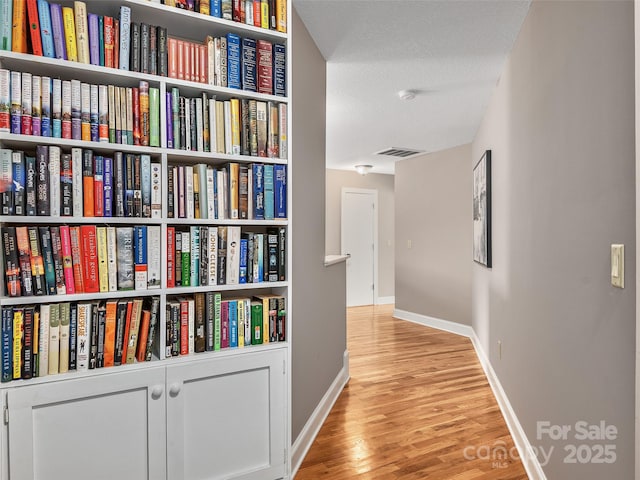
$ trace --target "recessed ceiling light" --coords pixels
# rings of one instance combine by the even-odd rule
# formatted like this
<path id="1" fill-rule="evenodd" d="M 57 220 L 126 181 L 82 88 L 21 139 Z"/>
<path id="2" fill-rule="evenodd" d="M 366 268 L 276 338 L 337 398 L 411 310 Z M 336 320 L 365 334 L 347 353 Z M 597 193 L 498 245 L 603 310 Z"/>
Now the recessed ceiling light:
<path id="1" fill-rule="evenodd" d="M 416 95 L 416 92 L 412 90 L 402 90 L 398 92 L 398 95 L 401 100 L 409 101 L 414 99 Z"/>
<path id="2" fill-rule="evenodd" d="M 355 168 L 358 174 L 359 173 L 361 175 L 365 175 L 370 172 L 373 167 L 372 165 L 366 165 L 362 164 L 360 165 L 356 165 Z"/>

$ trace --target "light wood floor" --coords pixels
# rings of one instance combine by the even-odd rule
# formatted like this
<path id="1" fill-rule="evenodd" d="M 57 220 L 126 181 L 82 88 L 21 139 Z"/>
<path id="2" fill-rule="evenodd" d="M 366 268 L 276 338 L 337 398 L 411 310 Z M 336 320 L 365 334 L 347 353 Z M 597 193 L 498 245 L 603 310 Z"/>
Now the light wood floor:
<path id="1" fill-rule="evenodd" d="M 350 381 L 340 396 L 296 475 L 295 480 L 312 480 L 324 478 L 334 480 L 355 478 L 416 480 L 423 479 L 470 480 L 475 479 L 528 479 L 520 461 L 512 458 L 486 458 L 501 452 L 501 447 L 512 450 L 513 442 L 470 341 L 466 338 L 392 318 L 392 306 L 350 308 L 348 312 L 348 347 L 350 354 Z"/>

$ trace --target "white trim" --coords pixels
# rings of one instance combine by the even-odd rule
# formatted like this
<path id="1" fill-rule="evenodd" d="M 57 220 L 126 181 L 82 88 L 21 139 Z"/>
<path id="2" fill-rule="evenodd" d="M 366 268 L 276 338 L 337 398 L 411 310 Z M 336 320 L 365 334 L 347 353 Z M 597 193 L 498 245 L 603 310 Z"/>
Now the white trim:
<path id="1" fill-rule="evenodd" d="M 526 435 L 493 368 L 481 345 L 481 343 L 473 330 L 471 340 L 481 365 L 488 380 L 519 454 L 519 455 L 529 479 L 534 480 L 546 480 L 546 477 L 539 462 L 535 452 Z"/>
<path id="2" fill-rule="evenodd" d="M 347 254 L 350 252 L 345 252 L 345 228 L 343 228 L 344 214 L 344 207 L 346 194 L 354 194 L 369 195 L 373 196 L 374 207 L 373 222 L 373 284 L 374 284 L 372 301 L 375 301 L 378 297 L 378 285 L 379 281 L 378 264 L 379 247 L 378 234 L 378 190 L 374 189 L 367 189 L 348 187 L 342 187 L 341 192 L 341 254 Z M 349 306 L 348 301 L 348 291 L 347 294 L 347 306 Z"/>
<path id="3" fill-rule="evenodd" d="M 401 310 L 395 309 L 393 316 L 399 319 L 409 321 L 469 338 L 471 342 L 501 411 L 518 452 L 523 465 L 530 480 L 546 480 L 545 474 L 529 441 L 489 360 L 482 347 L 481 343 L 472 327 L 449 321 Z"/>
<path id="4" fill-rule="evenodd" d="M 471 338 L 474 333 L 472 327 L 467 325 L 463 325 L 458 323 L 440 319 L 398 309 L 394 309 L 393 316 L 399 319 L 409 321 L 459 335 Z"/>
<path id="5" fill-rule="evenodd" d="M 377 297 L 376 304 L 376 305 L 380 305 L 395 304 L 395 296 L 387 296 L 385 297 Z"/>
<path id="6" fill-rule="evenodd" d="M 332 408 L 349 379 L 349 353 L 346 349 L 343 356 L 343 366 L 340 371 L 323 397 L 318 404 L 293 444 L 291 450 L 291 478 L 294 478 L 308 451 L 315 439 Z"/>

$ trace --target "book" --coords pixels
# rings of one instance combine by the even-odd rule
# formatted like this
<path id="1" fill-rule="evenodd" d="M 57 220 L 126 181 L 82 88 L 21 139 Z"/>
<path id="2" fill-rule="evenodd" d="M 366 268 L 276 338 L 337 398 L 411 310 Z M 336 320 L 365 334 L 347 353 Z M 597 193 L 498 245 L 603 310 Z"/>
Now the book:
<path id="1" fill-rule="evenodd" d="M 59 372 L 60 337 L 60 304 L 51 304 L 49 307 L 49 334 L 48 369 L 48 375 L 56 374 Z"/>
<path id="2" fill-rule="evenodd" d="M 125 70 L 130 70 L 130 42 L 131 20 L 131 8 L 126 6 L 120 6 L 120 32 L 119 55 L 119 68 Z"/>
<path id="3" fill-rule="evenodd" d="M 132 301 L 133 303 L 129 330 L 128 335 L 126 355 L 126 364 L 134 363 L 135 358 L 141 319 L 142 317 L 142 299 L 137 298 Z"/>
<path id="4" fill-rule="evenodd" d="M 104 367 L 109 367 L 115 365 L 115 353 L 116 331 L 116 326 L 118 302 L 117 300 L 107 300 L 105 308 L 105 330 L 104 353 Z"/>
<path id="5" fill-rule="evenodd" d="M 133 290 L 135 285 L 134 276 L 134 254 L 133 250 L 134 240 L 134 231 L 133 227 L 117 227 L 116 232 L 117 251 L 119 252 L 117 265 L 118 281 L 117 280 L 118 290 Z"/>
<path id="6" fill-rule="evenodd" d="M 45 295 L 47 291 L 47 287 L 45 277 L 45 270 L 44 261 L 40 245 L 40 241 L 38 227 L 32 226 L 27 227 L 29 241 L 31 273 L 32 279 L 33 291 L 35 295 Z"/>
<path id="7" fill-rule="evenodd" d="M 273 67 L 272 44 L 265 40 L 257 40 L 256 45 L 257 80 L 258 92 L 266 94 L 273 94 Z"/>
<path id="8" fill-rule="evenodd" d="M 274 176 L 274 218 L 279 219 L 283 219 L 287 218 L 287 174 L 286 165 L 278 164 L 273 166 Z"/>
<path id="9" fill-rule="evenodd" d="M 28 231 L 26 226 L 11 227 L 10 234 L 11 238 L 2 237 L 5 247 L 5 262 L 9 265 L 15 262 L 16 269 L 20 272 L 21 290 L 21 295 L 26 296 L 34 295 L 31 268 L 31 257 Z M 11 252 L 7 252 L 7 247 L 13 249 L 17 248 L 18 255 L 16 260 L 9 258 L 15 253 Z M 6 280 L 9 288 L 10 277 L 7 273 Z"/>
<path id="10" fill-rule="evenodd" d="M 71 311 L 69 302 L 64 302 L 59 305 L 59 364 L 58 373 L 65 373 L 69 371 L 70 339 L 70 317 Z"/>
<path id="11" fill-rule="evenodd" d="M 51 245 L 55 277 L 55 293 L 59 295 L 67 294 L 65 280 L 63 259 L 62 242 L 60 230 L 61 227 L 57 226 L 50 226 Z"/>
<path id="12" fill-rule="evenodd" d="M 274 219 L 275 214 L 274 195 L 275 181 L 274 183 L 274 165 L 268 164 L 264 164 L 264 217 L 266 220 L 270 220 Z"/>
<path id="13" fill-rule="evenodd" d="M 12 307 L 3 307 L 0 309 L 1 319 L 1 381 L 4 383 L 13 380 L 13 369 L 12 365 L 13 355 L 13 311 Z"/>
<path id="14" fill-rule="evenodd" d="M 39 17 L 37 0 L 27 0 L 27 14 L 28 26 L 30 34 L 30 39 L 31 53 L 34 55 L 43 56 L 43 51 Z"/>
<path id="15" fill-rule="evenodd" d="M 50 77 L 46 76 L 42 76 L 40 81 L 41 95 L 41 135 L 44 137 L 49 137 L 53 136 L 52 127 L 51 111 L 52 97 L 52 82 Z"/>
<path id="16" fill-rule="evenodd" d="M 150 361 L 152 358 L 154 346 L 156 343 L 156 337 L 159 323 L 160 323 L 160 297 L 152 297 L 151 301 L 149 325 L 145 355 L 145 361 Z"/>
<path id="17" fill-rule="evenodd" d="M 273 94 L 279 96 L 286 96 L 286 47 L 282 44 L 273 44 Z"/>
<path id="18" fill-rule="evenodd" d="M 11 41 L 12 40 L 13 0 L 2 0 L 0 3 L 0 50 L 12 51 Z"/>
<path id="19" fill-rule="evenodd" d="M 6 69 L 0 69 L 0 132 L 4 132 L 7 133 L 11 131 L 11 72 Z"/>
<path id="20" fill-rule="evenodd" d="M 26 0 L 13 0 L 13 10 L 11 30 L 12 37 L 11 38 L 11 51 L 19 53 L 27 53 L 27 33 L 28 29 L 27 16 L 27 7 Z"/>
<path id="21" fill-rule="evenodd" d="M 241 69 L 241 41 L 239 36 L 229 32 L 226 36 L 227 52 L 227 87 L 239 89 L 242 88 Z"/>
<path id="22" fill-rule="evenodd" d="M 50 7 L 51 23 L 54 46 L 55 58 L 66 60 L 67 59 L 66 44 L 66 38 L 64 29 L 63 14 L 61 5 L 51 2 Z"/>
<path id="23" fill-rule="evenodd" d="M 64 278 L 65 292 L 68 294 L 72 294 L 76 293 L 73 269 L 71 242 L 69 225 L 62 225 L 59 227 L 62 258 L 63 274 Z"/>
<path id="24" fill-rule="evenodd" d="M 134 288 L 137 290 L 143 290 L 147 289 L 148 274 L 147 253 L 147 226 L 134 226 L 134 261 L 135 265 Z"/>
<path id="25" fill-rule="evenodd" d="M 251 330 L 252 334 L 250 343 L 253 345 L 263 344 L 263 302 L 255 300 L 251 302 Z"/>
<path id="26" fill-rule="evenodd" d="M 92 324 L 91 326 L 93 304 L 89 303 L 79 303 L 77 309 L 77 336 L 76 359 L 76 367 L 77 371 L 86 371 L 89 367 L 89 355 L 91 332 Z"/>
<path id="27" fill-rule="evenodd" d="M 74 8 L 64 6 L 62 9 L 63 22 L 66 48 L 67 60 L 77 62 L 78 60 L 78 49 L 76 35 Z"/>
<path id="28" fill-rule="evenodd" d="M 85 2 L 76 0 L 74 3 L 75 32 L 77 48 L 77 61 L 81 63 L 90 64 L 89 39 L 88 23 L 87 14 L 87 10 Z M 68 45 L 67 50 L 69 51 Z"/>
<path id="29" fill-rule="evenodd" d="M 100 37 L 99 16 L 94 13 L 88 13 L 88 27 L 89 49 L 89 57 L 91 65 L 100 65 L 100 53 L 101 49 L 100 42 Z"/>
<path id="30" fill-rule="evenodd" d="M 97 253 L 98 263 L 98 276 L 99 292 L 108 292 L 109 290 L 108 254 L 107 241 L 107 227 L 101 226 L 97 226 L 96 229 Z"/>
<path id="31" fill-rule="evenodd" d="M 82 272 L 84 291 L 86 293 L 96 293 L 100 291 L 99 275 L 98 268 L 98 249 L 96 227 L 95 225 L 82 225 L 80 228 L 80 237 L 83 255 L 82 258 Z"/>

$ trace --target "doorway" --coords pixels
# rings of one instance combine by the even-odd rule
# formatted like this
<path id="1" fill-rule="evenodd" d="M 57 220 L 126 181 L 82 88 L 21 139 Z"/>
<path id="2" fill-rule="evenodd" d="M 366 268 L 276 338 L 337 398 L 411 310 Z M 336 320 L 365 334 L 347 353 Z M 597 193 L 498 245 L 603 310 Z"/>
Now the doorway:
<path id="1" fill-rule="evenodd" d="M 378 194 L 377 190 L 350 188 L 342 188 L 341 226 L 341 253 L 351 255 L 346 263 L 347 277 L 347 306 L 372 305 L 376 303 L 378 285 L 376 281 L 378 267 L 377 262 L 378 242 L 377 227 Z"/>

